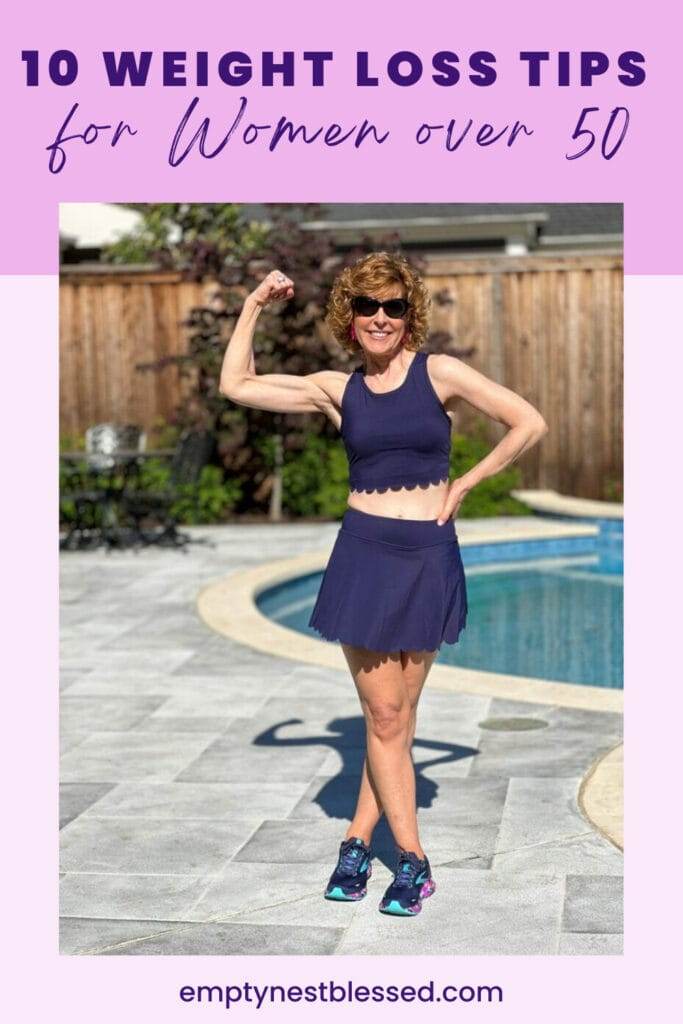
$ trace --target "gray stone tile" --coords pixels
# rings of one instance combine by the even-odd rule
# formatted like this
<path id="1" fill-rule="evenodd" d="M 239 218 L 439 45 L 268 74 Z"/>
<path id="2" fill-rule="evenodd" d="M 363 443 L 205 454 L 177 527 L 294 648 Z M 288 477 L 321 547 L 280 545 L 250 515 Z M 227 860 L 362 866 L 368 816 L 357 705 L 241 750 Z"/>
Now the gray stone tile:
<path id="1" fill-rule="evenodd" d="M 435 787 L 431 802 L 423 801 L 419 804 L 420 821 L 440 820 L 445 824 L 469 827 L 480 825 L 494 825 L 499 828 L 507 795 L 508 780 L 485 777 L 468 778 L 444 777 L 437 777 L 433 780 L 418 780 L 418 794 L 420 790 L 420 783 L 433 782 Z"/>
<path id="2" fill-rule="evenodd" d="M 447 732 L 447 738 L 439 739 L 434 732 L 430 733 L 423 723 L 418 723 L 413 750 L 413 756 L 417 772 L 429 779 L 463 778 L 471 775 L 473 766 L 479 756 L 479 745 L 480 731 L 475 727 L 469 728 L 464 724 Z"/>
<path id="3" fill-rule="evenodd" d="M 69 665 L 75 658 L 92 657 L 95 662 L 97 655 L 105 638 L 100 638 L 91 636 L 86 639 L 70 637 L 66 638 L 61 634 L 59 646 L 59 660 L 61 665 Z"/>
<path id="4" fill-rule="evenodd" d="M 121 818 L 104 819 L 81 816 L 61 831 L 61 869 L 68 872 L 101 872 L 198 875 L 205 875 L 218 872 L 245 843 L 259 825 L 259 819 L 232 819 L 228 822 L 213 821 L 208 828 L 206 821 Z"/>
<path id="5" fill-rule="evenodd" d="M 70 688 L 68 696 L 120 696 L 124 695 L 143 696 L 163 696 L 182 699 L 193 696 L 199 699 L 214 699 L 219 700 L 233 697 L 238 700 L 245 698 L 252 699 L 250 692 L 254 690 L 254 683 L 252 678 L 236 677 L 215 673 L 210 675 L 165 673 L 145 670 L 139 671 L 133 667 L 126 673 L 117 667 L 109 671 L 105 668 L 97 668 L 81 676 Z M 258 690 L 253 699 L 266 700 L 271 691 L 271 683 L 259 677 Z"/>
<path id="6" fill-rule="evenodd" d="M 231 692 L 231 688 L 225 687 L 222 693 L 205 693 L 197 692 L 189 684 L 182 693 L 168 695 L 164 703 L 154 713 L 154 717 L 169 716 L 189 717 L 194 716 L 211 717 L 209 716 L 238 718 L 256 715 L 263 706 L 268 698 L 267 692 L 261 692 L 252 685 L 250 693 L 243 688 L 237 692 Z"/>
<path id="7" fill-rule="evenodd" d="M 340 718 L 350 717 L 364 721 L 360 704 L 354 691 L 343 695 L 321 695 L 313 701 L 308 697 L 298 697 L 294 695 L 275 696 L 268 699 L 258 716 L 268 723 L 298 719 L 304 722 L 313 717 L 320 720 L 331 721 Z"/>
<path id="8" fill-rule="evenodd" d="M 345 835 L 348 820 L 319 821 L 312 826 L 310 821 L 288 819 L 283 821 L 265 820 L 234 859 L 240 862 L 295 863 L 323 863 L 334 866 L 340 841 Z M 420 838 L 433 864 L 444 863 L 455 866 L 467 861 L 470 868 L 485 868 L 494 848 L 497 826 L 460 826 L 420 820 Z M 393 867 L 396 857 L 396 847 L 387 828 L 377 831 L 373 841 L 373 851 L 377 858 Z"/>
<path id="9" fill-rule="evenodd" d="M 174 671 L 174 675 L 200 675 L 221 674 L 226 677 L 241 679 L 248 685 L 252 684 L 255 675 L 266 683 L 278 683 L 282 681 L 284 672 L 288 671 L 289 665 L 272 661 L 267 663 L 258 661 L 250 662 L 243 658 L 235 657 L 232 647 L 227 646 L 222 651 L 208 652 L 203 644 L 201 650 L 195 652 Z"/>
<path id="10" fill-rule="evenodd" d="M 139 615 L 135 613 L 126 614 L 118 607 L 113 617 L 109 616 L 97 618 L 90 613 L 83 619 L 76 624 L 65 628 L 60 625 L 60 636 L 64 635 L 66 631 L 71 630 L 66 635 L 88 642 L 92 637 L 102 642 L 107 642 L 124 634 L 139 622 Z"/>
<path id="11" fill-rule="evenodd" d="M 59 691 L 60 695 L 68 691 L 70 687 L 74 685 L 78 680 L 80 676 L 80 673 L 60 673 L 58 681 Z"/>
<path id="12" fill-rule="evenodd" d="M 124 650 L 107 650 L 99 649 L 87 652 L 87 661 L 97 670 L 106 671 L 109 675 L 117 671 L 121 673 L 140 671 L 171 672 L 194 656 L 195 652 L 193 648 L 173 647 L 167 646 L 161 649 L 135 651 L 133 655 Z M 60 663 L 68 669 L 70 662 L 69 658 L 62 658 Z M 77 655 L 75 661 L 77 665 L 80 660 Z"/>
<path id="13" fill-rule="evenodd" d="M 441 821 L 445 824 L 466 827 L 481 825 L 499 825 L 503 811 L 508 781 L 488 778 L 466 779 L 452 777 L 433 780 L 418 774 L 417 781 L 417 805 L 420 822 Z M 359 781 L 355 782 L 347 775 L 342 774 L 332 777 L 316 776 L 292 811 L 290 817 L 322 820 L 329 817 L 351 819 L 355 810 Z"/>
<path id="14" fill-rule="evenodd" d="M 297 712 L 295 703 L 287 712 L 286 702 L 277 702 L 285 705 L 284 709 L 273 710 L 274 700 L 269 700 L 266 705 L 253 715 L 237 719 L 229 729 L 227 738 L 235 742 L 273 749 L 283 748 L 282 755 L 285 759 L 294 747 L 315 745 L 334 749 L 357 748 L 365 746 L 366 732 L 365 721 L 357 705 L 350 704 L 346 712 L 340 704 L 332 700 L 329 708 L 319 706 L 324 702 L 316 702 L 313 707 L 308 701 L 308 712 Z"/>
<path id="15" fill-rule="evenodd" d="M 322 699 L 327 699 L 332 696 L 348 697 L 357 694 L 350 674 L 341 674 L 332 669 L 328 670 L 322 667 L 306 666 L 317 669 L 315 674 L 304 674 L 297 669 L 289 672 L 282 680 L 278 693 L 285 696 L 289 694 L 298 699 L 307 698 L 315 700 Z M 361 709 L 356 696 L 357 708 Z"/>
<path id="16" fill-rule="evenodd" d="M 113 788 L 111 784 L 75 784 L 62 784 L 59 788 L 59 805 L 60 829 L 80 815 Z"/>
<path id="17" fill-rule="evenodd" d="M 334 820 L 317 822 L 312 826 L 310 821 L 282 821 L 266 820 L 234 858 L 235 862 L 289 863 L 318 863 L 330 866 L 330 872 L 336 860 L 340 843 L 346 831 L 346 825 Z"/>
<path id="18" fill-rule="evenodd" d="M 580 812 L 576 803 L 581 778 L 510 778 L 497 849 L 503 851 L 523 846 L 529 846 L 558 839 L 562 840 L 589 831 L 590 827 Z"/>
<path id="19" fill-rule="evenodd" d="M 227 733 L 210 744 L 209 748 L 176 776 L 178 782 L 228 782 L 251 781 L 261 779 L 283 781 L 307 781 L 317 772 L 326 756 L 325 749 L 317 745 L 290 746 L 283 750 L 272 746 L 254 746 L 247 743 L 239 744 Z"/>
<path id="20" fill-rule="evenodd" d="M 563 923 L 563 930 L 567 932 L 590 933 L 623 933 L 623 878 L 616 876 L 581 876 L 569 875 L 566 880 L 566 893 Z"/>
<path id="21" fill-rule="evenodd" d="M 356 914 L 345 932 L 336 951 L 338 955 L 414 955 L 417 949 L 420 955 L 549 955 L 557 952 L 559 925 L 564 888 L 563 880 L 546 877 L 500 878 L 486 871 L 470 872 L 442 867 L 434 870 L 437 892 L 424 903 L 422 913 L 411 921 L 409 930 L 403 921 L 381 914 Z"/>
<path id="22" fill-rule="evenodd" d="M 107 643 L 107 649 L 124 648 L 128 650 L 138 650 L 168 644 L 175 647 L 178 636 L 182 636 L 184 647 L 200 646 L 215 638 L 215 634 L 199 617 L 192 601 L 188 601 L 186 605 L 166 604 L 161 615 L 157 613 L 150 615 L 148 606 L 145 613 L 126 626 L 125 630 L 112 636 Z"/>
<path id="23" fill-rule="evenodd" d="M 447 817 L 443 819 L 433 818 L 420 814 L 418 818 L 420 838 L 432 864 L 474 870 L 487 870 L 490 866 L 498 829 L 497 824 L 487 825 L 465 825 L 451 824 Z M 387 861 L 392 868 L 395 863 L 395 846 L 392 840 L 390 856 Z"/>
<path id="24" fill-rule="evenodd" d="M 594 934 L 566 933 L 561 936 L 558 951 L 559 955 L 572 955 L 576 956 L 591 955 L 623 955 L 623 936 L 616 934 Z"/>
<path id="25" fill-rule="evenodd" d="M 66 918 L 60 920 L 59 931 L 60 941 L 59 952 L 64 955 L 81 955 L 96 954 L 99 950 L 112 948 L 118 944 L 128 942 L 134 939 L 143 938 L 159 931 L 159 923 L 155 921 L 112 921 Z"/>
<path id="26" fill-rule="evenodd" d="M 60 911 L 64 918 L 106 919 L 136 920 L 195 920 L 188 915 L 213 879 L 204 875 L 111 873 L 75 873 L 64 873 L 60 883 Z"/>
<path id="27" fill-rule="evenodd" d="M 418 724 L 438 725 L 443 722 L 468 728 L 476 727 L 479 721 L 488 717 L 491 698 L 472 694 L 435 690 L 431 690 L 428 686 L 423 689 L 418 706 Z"/>
<path id="28" fill-rule="evenodd" d="M 413 750 L 413 756 L 417 775 L 426 780 L 436 780 L 467 777 L 470 773 L 472 764 L 478 755 L 477 747 L 479 732 L 475 730 L 468 734 L 461 730 L 457 735 L 451 734 L 451 740 L 447 744 L 427 739 L 422 732 L 417 734 Z M 332 748 L 327 753 L 317 774 L 327 776 L 351 776 L 357 779 L 360 775 L 365 755 L 365 742 L 359 727 L 356 745 L 343 745 L 331 744 Z"/>
<path id="29" fill-rule="evenodd" d="M 513 778 L 511 780 L 492 866 L 493 872 L 545 872 L 553 874 L 600 874 L 619 875 L 623 874 L 623 855 L 594 830 L 578 811 L 576 796 L 580 782 L 578 778 Z"/>
<path id="30" fill-rule="evenodd" d="M 617 740 L 613 737 L 594 737 L 577 730 L 567 731 L 549 727 L 548 728 L 518 732 L 495 732 L 481 729 L 479 744 L 479 755 L 472 761 L 471 774 L 528 777 L 567 777 L 572 778 L 583 775 L 597 757 L 611 748 Z"/>
<path id="31" fill-rule="evenodd" d="M 66 693 L 60 700 L 60 715 L 61 725 L 65 730 L 74 729 L 90 732 L 95 731 L 118 731 L 132 728 L 165 702 L 163 697 L 148 697 L 114 696 L 101 697 L 85 696 L 73 696 Z"/>
<path id="32" fill-rule="evenodd" d="M 496 874 L 520 874 L 524 872 L 554 874 L 623 875 L 623 855 L 607 841 L 596 833 L 588 832 L 578 836 L 531 846 L 496 854 L 493 859 L 492 868 Z"/>
<path id="33" fill-rule="evenodd" d="M 305 788 L 305 782 L 197 783 L 184 782 L 162 783 L 121 783 L 89 809 L 89 815 L 100 817 L 137 817 L 167 819 L 179 818 L 217 820 L 243 816 L 245 812 L 255 818 L 284 818 L 290 813 Z"/>
<path id="34" fill-rule="evenodd" d="M 355 902 L 351 901 L 347 902 L 324 899 L 323 894 L 331 869 L 327 869 L 327 876 L 322 881 L 317 891 L 309 895 L 268 905 L 244 913 L 233 919 L 233 923 L 275 926 L 276 925 L 297 928 L 323 928 L 346 929 L 357 914 L 377 913 L 377 906 L 383 890 L 376 886 L 367 899 Z"/>
<path id="35" fill-rule="evenodd" d="M 65 754 L 74 748 L 78 746 L 87 739 L 90 734 L 87 731 L 75 729 L 68 730 L 60 729 L 59 734 L 59 740 L 60 756 Z"/>
<path id="36" fill-rule="evenodd" d="M 224 923 L 217 924 L 180 925 L 165 931 L 156 936 L 131 942 L 124 946 L 117 946 L 105 951 L 105 955 L 205 955 L 228 956 L 251 955 L 328 955 L 334 953 L 341 934 L 341 929 Z"/>
<path id="37" fill-rule="evenodd" d="M 514 700 L 494 697 L 490 701 L 487 717 L 497 718 L 502 717 L 532 717 L 547 720 L 556 709 L 556 705 Z"/>
<path id="38" fill-rule="evenodd" d="M 204 921 L 240 920 L 239 922 L 284 924 L 304 926 L 345 927 L 361 903 L 342 904 L 324 899 L 323 895 L 327 882 L 336 862 L 336 854 L 328 864 L 309 864 L 304 873 L 299 865 L 288 863 L 229 863 L 219 877 L 212 879 L 200 900 L 186 916 L 185 920 Z M 372 880 L 380 873 L 373 871 Z M 388 883 L 389 874 L 385 872 Z"/>
<path id="39" fill-rule="evenodd" d="M 170 781 L 216 739 L 215 734 L 211 733 L 96 732 L 92 733 L 75 748 L 64 755 L 61 764 L 61 780 L 67 782 Z"/>
<path id="40" fill-rule="evenodd" d="M 361 747 L 359 739 L 359 745 L 355 747 L 345 747 L 338 749 L 323 749 L 323 759 L 317 771 L 311 774 L 319 778 L 343 777 L 347 779 L 347 783 L 353 790 L 354 784 L 357 791 L 366 752 L 364 743 Z"/>
<path id="41" fill-rule="evenodd" d="M 304 939 L 312 928 L 338 939 L 346 928 L 367 926 L 370 945 L 385 925 L 397 951 L 413 956 L 416 921 L 402 930 L 376 912 L 376 901 L 390 879 L 396 851 L 385 821 L 376 829 L 371 896 L 361 904 L 337 905 L 320 898 L 354 805 L 365 751 L 364 723 L 349 670 L 327 668 L 270 656 L 212 633 L 196 613 L 198 589 L 227 572 L 280 557 L 284 547 L 293 553 L 318 549 L 337 534 L 338 524 L 231 524 L 189 530 L 217 544 L 192 547 L 190 559 L 165 551 L 72 553 L 62 558 L 61 688 L 65 698 L 61 742 L 66 752 L 62 812 L 77 815 L 64 830 L 67 853 L 96 869 L 65 873 L 61 885 L 73 941 L 80 950 L 91 938 L 123 956 L 131 944 L 148 950 L 210 951 L 218 937 L 207 932 L 176 939 L 185 924 L 249 929 L 258 953 L 265 933 L 277 927 Z M 443 918 L 433 942 L 437 953 L 506 952 L 607 953 L 615 937 L 620 921 L 614 897 L 623 858 L 578 815 L 574 787 L 588 766 L 621 737 L 621 716 L 427 689 L 421 695 L 415 748 L 420 832 L 437 874 L 438 892 L 421 917 Z M 544 718 L 549 727 L 532 733 L 503 734 L 479 729 L 480 720 L 508 715 Z M 236 848 L 220 832 L 244 812 L 253 815 L 253 829 Z M 465 898 L 444 910 L 443 874 L 456 878 Z M 474 904 L 484 881 L 489 885 L 470 939 L 467 900 Z M 270 862 L 259 857 L 270 845 L 287 855 Z M 568 874 L 563 919 L 561 889 L 565 870 Z M 528 905 L 519 894 L 539 888 Z M 310 857 L 302 884 L 301 857 Z M 137 721 L 129 714 L 132 708 L 144 709 Z M 513 780 L 501 820 L 508 780 Z M 335 953 L 336 941 L 323 949 Z"/>
<path id="42" fill-rule="evenodd" d="M 147 670 L 141 671 L 132 666 L 127 672 L 116 666 L 109 669 L 105 666 L 98 666 L 80 674 L 79 679 L 69 687 L 69 696 L 166 696 L 176 693 L 186 692 L 189 682 L 188 678 L 182 681 L 172 674 Z M 221 685 L 220 680 L 212 679 L 210 684 L 215 692 L 220 692 Z"/>
<path id="43" fill-rule="evenodd" d="M 218 716 L 209 716 L 205 717 L 195 716 L 182 717 L 156 714 L 142 720 L 134 731 L 161 733 L 210 733 L 216 735 L 223 735 L 235 719 Z"/>
<path id="44" fill-rule="evenodd" d="M 101 643 L 98 649 L 101 653 L 107 652 L 128 652 L 131 658 L 136 659 L 140 653 L 144 655 L 155 650 L 162 652 L 177 642 L 178 632 L 169 631 L 164 633 L 157 631 L 148 633 L 136 627 L 123 632 L 116 636 Z M 185 647 L 193 649 L 192 658 L 197 648 L 204 642 L 204 635 L 196 629 L 187 629 L 182 631 L 182 639 Z"/>
<path id="45" fill-rule="evenodd" d="M 555 706 L 548 714 L 547 718 L 554 728 L 560 728 L 567 731 L 576 730 L 586 734 L 592 734 L 598 738 L 603 736 L 616 743 L 623 734 L 623 719 L 620 713 Z"/>

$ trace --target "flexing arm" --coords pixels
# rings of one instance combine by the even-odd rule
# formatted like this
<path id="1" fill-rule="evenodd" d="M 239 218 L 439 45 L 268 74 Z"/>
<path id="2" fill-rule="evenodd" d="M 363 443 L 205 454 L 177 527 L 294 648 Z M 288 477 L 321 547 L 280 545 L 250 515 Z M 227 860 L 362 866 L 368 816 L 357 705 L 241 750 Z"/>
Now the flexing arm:
<path id="1" fill-rule="evenodd" d="M 536 443 L 547 433 L 548 427 L 540 412 L 518 394 L 495 382 L 457 358 L 444 354 L 431 357 L 434 367 L 434 383 L 443 402 L 457 396 L 498 422 L 505 423 L 510 428 L 503 438 L 484 459 L 453 483 L 439 518 L 440 523 L 456 513 L 466 494 L 481 481 L 499 472 L 517 459 L 525 451 Z"/>
<path id="2" fill-rule="evenodd" d="M 246 299 L 225 352 L 221 371 L 219 389 L 221 393 L 237 404 L 277 412 L 308 412 L 325 411 L 330 405 L 330 397 L 316 382 L 324 377 L 324 372 L 299 376 L 284 374 L 256 374 L 252 344 L 256 322 L 261 311 L 269 303 L 293 297 L 294 291 L 293 282 L 278 271 L 272 271 Z"/>

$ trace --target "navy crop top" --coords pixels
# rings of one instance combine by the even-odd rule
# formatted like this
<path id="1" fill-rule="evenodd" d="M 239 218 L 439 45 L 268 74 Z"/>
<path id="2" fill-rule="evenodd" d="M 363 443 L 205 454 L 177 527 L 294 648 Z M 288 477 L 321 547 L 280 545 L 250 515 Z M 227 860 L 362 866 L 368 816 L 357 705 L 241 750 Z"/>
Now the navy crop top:
<path id="1" fill-rule="evenodd" d="M 412 360 L 406 377 L 401 385 L 385 393 L 375 393 L 366 385 L 363 367 L 357 367 L 350 376 L 342 397 L 340 431 L 348 457 L 350 476 L 349 483 L 351 491 L 365 491 L 435 484 L 448 479 L 451 442 L 451 422 L 431 383 L 427 369 L 427 352 L 417 351 Z"/>

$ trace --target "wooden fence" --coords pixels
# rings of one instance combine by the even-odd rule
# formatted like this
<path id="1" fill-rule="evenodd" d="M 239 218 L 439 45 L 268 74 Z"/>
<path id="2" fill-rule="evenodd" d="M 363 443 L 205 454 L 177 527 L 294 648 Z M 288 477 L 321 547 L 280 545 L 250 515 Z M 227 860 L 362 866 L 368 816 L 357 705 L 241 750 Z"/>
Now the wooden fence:
<path id="1" fill-rule="evenodd" d="M 487 256 L 429 259 L 426 280 L 431 292 L 448 292 L 447 305 L 434 304 L 432 328 L 450 332 L 455 353 L 473 349 L 468 361 L 482 372 L 525 397 L 542 412 L 550 428 L 542 442 L 518 460 L 525 487 L 551 488 L 563 493 L 598 498 L 610 497 L 609 482 L 621 480 L 623 465 L 623 285 L 621 256 L 613 254 L 575 253 L 565 255 Z M 181 322 L 192 307 L 206 302 L 213 286 L 185 282 L 175 273 L 123 269 L 89 270 L 64 267 L 60 287 L 60 373 L 62 433 L 77 433 L 98 421 L 135 422 L 148 428 L 160 419 L 166 419 L 181 398 L 181 386 L 175 366 L 158 373 L 136 371 L 134 364 L 185 351 L 186 337 Z M 466 431 L 477 414 L 463 402 L 456 427 Z M 489 440 L 494 444 L 504 435 L 505 427 L 489 421 Z"/>

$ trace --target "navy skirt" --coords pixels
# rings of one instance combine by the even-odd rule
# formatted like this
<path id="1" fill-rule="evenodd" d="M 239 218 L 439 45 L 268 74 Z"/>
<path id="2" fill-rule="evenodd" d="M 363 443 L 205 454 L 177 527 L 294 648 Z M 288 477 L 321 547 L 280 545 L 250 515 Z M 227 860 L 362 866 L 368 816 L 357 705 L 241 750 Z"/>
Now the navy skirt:
<path id="1" fill-rule="evenodd" d="M 443 642 L 455 644 L 466 623 L 467 607 L 466 581 L 454 523 L 450 519 L 440 527 L 435 520 L 408 520 L 374 515 L 347 507 L 308 624 L 325 639 L 364 647 L 374 651 L 438 650 Z"/>

